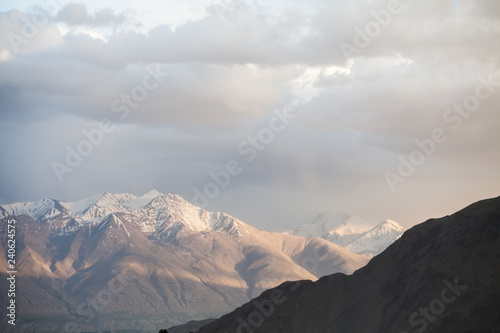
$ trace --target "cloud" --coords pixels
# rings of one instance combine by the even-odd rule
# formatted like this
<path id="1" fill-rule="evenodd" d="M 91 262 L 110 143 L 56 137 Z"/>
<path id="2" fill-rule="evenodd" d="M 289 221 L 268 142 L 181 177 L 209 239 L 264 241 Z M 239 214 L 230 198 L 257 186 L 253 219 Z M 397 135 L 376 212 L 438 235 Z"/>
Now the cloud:
<path id="1" fill-rule="evenodd" d="M 11 60 L 20 55 L 25 55 L 44 50 L 54 46 L 61 42 L 61 34 L 58 28 L 51 20 L 50 12 L 24 13 L 17 10 L 12 10 L 8 12 L 0 12 L 0 63 Z"/>
<path id="2" fill-rule="evenodd" d="M 88 13 L 87 6 L 84 4 L 68 4 L 61 8 L 57 14 L 56 19 L 71 26 L 90 26 L 94 27 L 105 26 L 115 26 L 124 23 L 127 19 L 125 13 L 116 14 L 111 8 L 106 8 L 97 10 L 92 14 Z"/>
<path id="3" fill-rule="evenodd" d="M 357 31 L 364 31 L 368 22 L 376 21 L 373 14 L 387 9 L 387 1 L 326 2 L 323 6 L 288 2 L 281 7 L 242 1 L 226 7 L 197 3 L 197 17 L 175 26 L 166 21 L 151 28 L 138 27 L 135 22 L 149 16 L 161 21 L 158 8 L 144 1 L 144 12 L 115 7 L 104 9 L 89 5 L 69 4 L 57 11 L 15 50 L 8 34 L 26 35 L 27 22 L 36 22 L 37 10 L 0 12 L 0 152 L 5 158 L 0 162 L 1 202 L 33 200 L 48 197 L 76 200 L 100 192 L 129 192 L 141 194 L 154 187 L 165 192 L 176 192 L 192 200 L 194 187 L 201 188 L 211 180 L 208 172 L 222 170 L 229 160 L 240 160 L 243 171 L 210 203 L 208 209 L 227 211 L 260 227 L 290 229 L 284 225 L 300 224 L 326 208 L 360 215 L 375 222 L 391 217 L 408 226 L 429 217 L 444 214 L 497 192 L 499 125 L 500 86 L 454 129 L 443 117 L 446 111 L 475 93 L 480 78 L 494 74 L 493 81 L 498 82 L 500 22 L 499 6 L 490 1 L 434 1 L 404 2 L 400 13 L 359 51 L 346 59 L 340 47 L 342 42 L 353 44 Z M 398 156 L 408 156 L 416 147 L 415 140 L 427 139 L 435 128 L 445 129 L 448 140 L 392 195 L 382 174 L 398 169 Z M 68 147 L 74 149 L 86 137 L 82 132 L 97 129 L 102 118 L 109 118 L 115 127 L 60 184 L 51 167 L 53 161 L 64 162 Z M 292 107 L 300 116 L 281 132 L 248 164 L 238 150 L 238 145 L 268 127 L 274 111 Z M 131 2 L 129 8 L 141 7 L 139 2 Z M 159 70 L 161 74 L 155 80 L 151 73 Z M 433 202 L 446 202 L 441 208 Z"/>

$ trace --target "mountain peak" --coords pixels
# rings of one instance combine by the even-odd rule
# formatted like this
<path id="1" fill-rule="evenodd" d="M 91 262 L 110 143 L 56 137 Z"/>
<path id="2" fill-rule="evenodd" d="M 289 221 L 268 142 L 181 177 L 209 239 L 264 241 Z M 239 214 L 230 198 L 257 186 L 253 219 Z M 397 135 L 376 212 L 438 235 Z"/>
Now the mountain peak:
<path id="1" fill-rule="evenodd" d="M 346 248 L 355 253 L 369 256 L 378 254 L 393 242 L 401 236 L 405 229 L 395 221 L 388 219 L 376 225 L 368 223 L 359 217 L 337 212 L 325 211 L 318 215 L 311 223 L 300 226 L 292 230 L 287 231 L 286 234 L 297 235 L 308 237 L 319 237 Z"/>
<path id="2" fill-rule="evenodd" d="M 378 224 L 377 227 L 379 226 L 383 226 L 385 225 L 393 229 L 400 231 L 404 231 L 405 229 L 405 228 L 395 221 L 390 219 L 386 219 L 386 220 Z"/>
<path id="3" fill-rule="evenodd" d="M 374 227 L 374 226 L 368 223 L 359 217 L 355 216 L 351 216 L 345 213 L 341 212 L 324 211 L 317 216 L 313 221 L 286 232 L 288 234 L 298 235 L 308 237 L 319 237 L 326 238 L 330 235 L 335 234 L 342 235 L 360 233 L 367 231 Z"/>
<path id="4" fill-rule="evenodd" d="M 57 213 L 57 209 L 55 207 L 55 201 L 52 199 L 46 198 L 35 202 L 14 203 L 6 205 L 3 205 L 2 210 L 8 214 L 5 215 L 18 215 L 25 214 L 30 216 L 40 221 L 44 221 L 49 218 L 53 217 Z"/>
<path id="5" fill-rule="evenodd" d="M 160 192 L 155 189 L 152 189 L 152 190 L 148 192 L 141 196 L 143 198 L 154 198 L 158 196 L 162 195 L 164 194 Z"/>

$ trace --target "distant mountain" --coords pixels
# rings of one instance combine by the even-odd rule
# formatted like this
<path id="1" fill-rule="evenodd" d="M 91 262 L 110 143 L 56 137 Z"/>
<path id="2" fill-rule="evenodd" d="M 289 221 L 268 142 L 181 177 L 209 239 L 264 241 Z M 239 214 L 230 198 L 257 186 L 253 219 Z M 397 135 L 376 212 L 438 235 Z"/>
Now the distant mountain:
<path id="1" fill-rule="evenodd" d="M 232 312 L 201 328 L 198 333 L 246 332 L 259 333 L 297 332 L 306 333 L 377 333 L 382 332 L 397 333 L 420 332 L 433 333 L 500 332 L 500 322 L 500 197 L 475 203 L 450 216 L 429 220 L 406 231 L 403 236 L 365 266 L 349 276 L 339 273 L 324 277 L 315 282 L 305 280 L 285 283 L 275 288 L 263 292 L 260 296 Z"/>
<path id="2" fill-rule="evenodd" d="M 356 216 L 350 216 L 344 213 L 339 213 L 323 212 L 310 223 L 285 232 L 285 234 L 292 235 L 297 235 L 305 237 L 319 237 L 346 248 L 355 253 L 369 256 L 373 256 L 379 254 L 402 235 L 405 229 L 396 222 L 389 219 L 377 225 L 371 225 L 360 218 Z"/>
<path id="3" fill-rule="evenodd" d="M 351 273 L 366 264 L 366 258 L 324 240 L 260 231 L 227 214 L 206 211 L 189 203 L 178 195 L 152 191 L 142 196 L 105 193 L 75 202 L 46 199 L 34 202 L 17 203 L 0 206 L 0 278 L 3 282 L 7 276 L 7 242 L 6 221 L 11 214 L 17 216 L 16 231 L 16 252 L 18 323 L 16 329 L 26 331 L 116 331 L 122 329 L 136 329 L 142 331 L 154 331 L 189 321 L 219 316 L 246 302 L 266 289 L 274 287 L 287 280 L 304 279 L 315 280 L 321 276 L 335 272 Z M 6 284 L 0 285 L 0 305 L 3 309 L 8 302 Z M 9 326 L 4 315 L 0 320 L 0 332 L 8 332 Z"/>

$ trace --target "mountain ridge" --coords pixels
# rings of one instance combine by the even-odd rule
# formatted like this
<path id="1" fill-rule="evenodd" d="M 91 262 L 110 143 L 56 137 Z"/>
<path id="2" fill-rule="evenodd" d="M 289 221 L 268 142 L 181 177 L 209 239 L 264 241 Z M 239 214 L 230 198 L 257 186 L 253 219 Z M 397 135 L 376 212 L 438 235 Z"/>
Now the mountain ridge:
<path id="1" fill-rule="evenodd" d="M 1 205 L 0 229 L 4 228 L 7 216 L 13 214 L 17 215 L 19 307 L 20 318 L 36 318 L 18 322 L 18 326 L 29 331 L 36 330 L 69 331 L 67 325 L 75 325 L 81 331 L 116 330 L 130 328 L 152 331 L 193 320 L 219 316 L 231 310 L 268 289 L 288 280 L 305 279 L 316 280 L 323 275 L 341 271 L 350 274 L 369 260 L 323 239 L 302 237 L 258 230 L 238 219 L 222 212 L 210 212 L 191 204 L 178 195 L 151 191 L 142 196 L 104 193 L 75 202 L 47 199 L 32 202 Z M 6 276 L 6 247 L 0 247 L 0 275 Z M 7 332 L 9 328 L 2 317 L 0 330 Z M 0 307 L 6 300 L 0 296 Z"/>

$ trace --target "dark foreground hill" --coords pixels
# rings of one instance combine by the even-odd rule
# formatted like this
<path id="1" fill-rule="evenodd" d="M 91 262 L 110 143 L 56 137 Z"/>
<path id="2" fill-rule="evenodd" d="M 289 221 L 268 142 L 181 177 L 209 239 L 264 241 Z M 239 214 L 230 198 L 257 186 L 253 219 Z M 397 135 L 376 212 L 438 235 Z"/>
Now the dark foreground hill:
<path id="1" fill-rule="evenodd" d="M 200 328 L 205 325 L 214 321 L 216 319 L 205 319 L 207 320 L 195 321 L 191 321 L 182 325 L 175 326 L 168 329 L 168 333 L 184 333 L 195 332 Z"/>
<path id="2" fill-rule="evenodd" d="M 410 229 L 397 241 L 381 254 L 373 258 L 369 264 L 349 276 L 340 273 L 324 277 L 315 282 L 308 281 L 288 282 L 262 293 L 259 297 L 200 329 L 198 333 L 222 333 L 226 332 L 249 333 L 306 333 L 337 332 L 341 333 L 440 332 L 500 332 L 500 197 L 475 203 L 452 215 L 437 219 L 431 219 Z"/>

